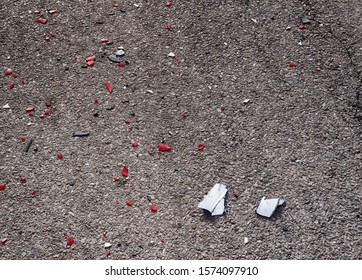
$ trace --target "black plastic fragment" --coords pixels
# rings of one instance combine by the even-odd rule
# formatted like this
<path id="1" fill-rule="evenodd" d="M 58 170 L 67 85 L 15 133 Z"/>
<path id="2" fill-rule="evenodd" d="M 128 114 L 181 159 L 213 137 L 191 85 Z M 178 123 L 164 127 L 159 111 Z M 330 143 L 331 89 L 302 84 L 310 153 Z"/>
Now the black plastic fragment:
<path id="1" fill-rule="evenodd" d="M 25 148 L 25 152 L 28 152 L 33 142 L 33 139 L 30 139 Z"/>

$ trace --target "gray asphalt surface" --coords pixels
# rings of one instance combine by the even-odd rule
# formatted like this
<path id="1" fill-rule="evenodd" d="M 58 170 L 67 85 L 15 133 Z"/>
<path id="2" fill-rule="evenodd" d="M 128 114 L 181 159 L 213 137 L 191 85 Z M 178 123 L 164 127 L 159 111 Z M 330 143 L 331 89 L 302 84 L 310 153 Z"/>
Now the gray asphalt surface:
<path id="1" fill-rule="evenodd" d="M 361 259 L 362 246 L 361 135 L 361 106 L 360 102 L 362 58 L 362 3 L 356 0 L 350 1 L 227 1 L 212 0 L 172 1 L 171 7 L 165 7 L 166 1 L 124 1 L 114 8 L 111 1 L 2 1 L 0 8 L 1 71 L 11 68 L 18 77 L 0 75 L 0 183 L 6 186 L 0 193 L 0 259 L 339 259 Z M 228 189 L 225 215 L 211 218 L 196 206 L 215 183 L 224 183 Z M 270 219 L 259 217 L 255 211 L 262 196 L 269 198 L 283 197 L 287 203 Z M 123 67 L 109 61 L 106 56 L 116 52 L 119 46 L 124 46 Z M 94 67 L 83 68 L 86 57 L 97 55 Z M 90 132 L 89 137 L 75 138 L 72 133 L 83 129 Z M 158 143 L 165 143 L 173 149 L 169 152 L 158 152 Z M 122 179 L 122 166 L 129 166 L 129 180 Z M 302 15 L 308 17 L 312 22 L 299 29 Z M 34 117 L 29 117 L 25 110 L 30 104 L 35 107 Z M 111 95 L 104 86 L 108 80 L 114 89 Z M 34 142 L 27 153 L 23 150 L 31 138 Z M 103 242 L 113 244 L 108 256 Z M 101 38 L 109 38 L 114 44 L 100 43 Z M 37 23 L 38 18 L 48 18 L 48 24 Z M 151 203 L 157 205 L 157 212 L 150 211 Z M 58 9 L 59 13 L 49 14 L 47 9 Z M 39 118 L 47 108 L 51 114 Z M 197 150 L 200 143 L 205 145 L 205 150 Z M 69 238 L 74 239 L 74 244 L 66 245 Z M 120 177 L 120 182 L 113 182 L 114 177 Z M 167 57 L 171 51 L 177 58 Z M 114 104 L 113 111 L 105 108 Z M 8 103 L 11 109 L 2 109 Z M 131 146 L 137 140 L 139 147 Z"/>

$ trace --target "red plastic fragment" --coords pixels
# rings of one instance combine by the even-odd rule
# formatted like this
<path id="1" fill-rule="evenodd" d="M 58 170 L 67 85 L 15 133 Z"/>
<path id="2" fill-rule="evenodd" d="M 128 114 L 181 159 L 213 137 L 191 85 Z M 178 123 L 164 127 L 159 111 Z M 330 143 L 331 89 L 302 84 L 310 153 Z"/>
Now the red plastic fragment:
<path id="1" fill-rule="evenodd" d="M 172 26 L 170 25 L 166 25 L 166 29 L 170 30 L 171 32 L 172 30 Z"/>
<path id="2" fill-rule="evenodd" d="M 45 106 L 48 107 L 52 107 L 52 104 L 50 103 L 46 103 Z"/>
<path id="3" fill-rule="evenodd" d="M 289 64 L 290 67 L 295 67 L 296 65 L 294 62 L 290 61 Z"/>
<path id="4" fill-rule="evenodd" d="M 113 5 L 114 8 L 118 8 L 119 6 L 119 4 L 115 3 Z"/>
<path id="5" fill-rule="evenodd" d="M 112 93 L 113 89 L 110 83 L 110 82 L 107 81 L 105 84 L 106 87 L 109 93 Z"/>
<path id="6" fill-rule="evenodd" d="M 28 116 L 30 117 L 34 117 L 34 114 L 33 113 L 29 113 Z"/>
<path id="7" fill-rule="evenodd" d="M 28 107 L 26 110 L 27 113 L 29 113 L 35 110 L 35 107 L 31 105 L 29 106 Z"/>
<path id="8" fill-rule="evenodd" d="M 132 147 L 138 147 L 139 143 L 138 145 L 138 142 L 134 142 L 132 145 Z"/>
<path id="9" fill-rule="evenodd" d="M 167 1 L 165 5 L 167 6 L 165 7 L 171 7 L 172 4 L 171 1 Z"/>
<path id="10" fill-rule="evenodd" d="M 45 110 L 44 113 L 44 115 L 50 115 L 50 111 L 49 110 Z"/>
<path id="11" fill-rule="evenodd" d="M 58 159 L 63 159 L 63 155 L 60 153 L 57 155 Z"/>
<path id="12" fill-rule="evenodd" d="M 48 11 L 49 14 L 53 14 L 58 13 L 58 10 L 54 9 Z"/>
<path id="13" fill-rule="evenodd" d="M 96 56 L 91 56 L 86 58 L 86 62 L 93 61 L 94 61 L 96 60 Z"/>
<path id="14" fill-rule="evenodd" d="M 37 193 L 38 192 L 34 191 L 30 193 L 33 195 L 36 195 Z"/>
<path id="15" fill-rule="evenodd" d="M 125 124 L 130 124 L 132 122 L 128 119 L 126 119 L 125 122 Z"/>
<path id="16" fill-rule="evenodd" d="M 24 138 L 21 138 L 21 141 L 24 142 L 26 141 L 26 138 L 22 137 Z"/>
<path id="17" fill-rule="evenodd" d="M 316 67 L 316 71 L 319 72 L 321 71 L 321 68 L 320 67 Z"/>
<path id="18" fill-rule="evenodd" d="M 8 68 L 5 72 L 5 75 L 11 75 L 13 72 L 13 70 L 9 68 L 9 70 Z"/>
<path id="19" fill-rule="evenodd" d="M 225 109 L 224 105 L 223 107 L 222 105 L 220 108 L 221 111 L 224 111 Z"/>
<path id="20" fill-rule="evenodd" d="M 203 150 L 205 147 L 205 145 L 203 144 L 199 144 L 198 146 L 198 150 Z"/>
<path id="21" fill-rule="evenodd" d="M 46 35 L 45 34 L 44 38 L 46 41 L 50 41 L 50 37 Z"/>
<path id="22" fill-rule="evenodd" d="M 126 204 L 128 206 L 132 206 L 133 204 L 133 202 L 131 201 L 127 201 Z"/>
<path id="23" fill-rule="evenodd" d="M 22 177 L 20 178 L 21 182 L 26 182 L 27 178 L 26 180 L 26 177 Z"/>
<path id="24" fill-rule="evenodd" d="M 42 114 L 40 115 L 39 116 L 40 119 L 44 119 L 45 117 L 46 116 Z"/>
<path id="25" fill-rule="evenodd" d="M 158 144 L 158 147 L 159 151 L 164 152 L 170 151 L 172 150 L 171 147 L 165 144 Z"/>
<path id="26" fill-rule="evenodd" d="M 15 86 L 14 82 L 13 84 L 12 82 L 9 86 L 10 89 L 13 89 Z"/>
<path id="27" fill-rule="evenodd" d="M 107 231 L 104 231 L 103 234 L 103 236 L 106 240 L 107 236 Z"/>
<path id="28" fill-rule="evenodd" d="M 93 60 L 85 62 L 87 63 L 87 66 L 92 67 L 94 66 L 95 62 L 96 61 Z"/>
<path id="29" fill-rule="evenodd" d="M 9 240 L 7 238 L 3 238 L 1 241 L 1 242 L 4 246 L 7 242 Z"/>
<path id="30" fill-rule="evenodd" d="M 50 33 L 51 37 L 55 37 L 55 33 L 53 32 Z"/>
<path id="31" fill-rule="evenodd" d="M 115 182 L 119 181 L 119 178 L 118 177 L 114 177 L 113 180 Z"/>
<path id="32" fill-rule="evenodd" d="M 301 25 L 297 28 L 301 29 L 305 29 L 305 26 L 303 25 Z"/>
<path id="33" fill-rule="evenodd" d="M 17 78 L 17 74 L 13 73 L 12 76 L 15 78 Z"/>
<path id="34" fill-rule="evenodd" d="M 118 66 L 122 68 L 126 66 L 126 64 L 124 63 L 120 63 Z"/>
<path id="35" fill-rule="evenodd" d="M 111 255 L 111 251 L 109 249 L 108 251 L 107 249 L 106 254 L 107 257 Z"/>
<path id="36" fill-rule="evenodd" d="M 100 42 L 104 43 L 108 43 L 109 41 L 109 39 L 105 38 L 100 40 L 102 41 Z"/>
<path id="37" fill-rule="evenodd" d="M 157 207 L 155 203 L 152 203 L 151 207 L 150 208 L 151 211 L 153 212 L 157 212 Z"/>
<path id="38" fill-rule="evenodd" d="M 49 21 L 48 20 L 43 18 L 41 18 L 37 20 L 38 23 L 45 24 Z"/>
<path id="39" fill-rule="evenodd" d="M 6 186 L 5 184 L 0 184 L 0 191 L 1 191 L 5 190 Z"/>
<path id="40" fill-rule="evenodd" d="M 124 166 L 122 169 L 122 176 L 126 178 L 129 176 L 128 171 L 128 166 Z"/>
<path id="41" fill-rule="evenodd" d="M 96 104 L 99 104 L 100 102 L 99 98 L 98 100 L 97 98 L 95 101 Z"/>
<path id="42" fill-rule="evenodd" d="M 72 238 L 67 238 L 67 245 L 71 246 L 72 245 L 74 244 L 74 239 Z"/>

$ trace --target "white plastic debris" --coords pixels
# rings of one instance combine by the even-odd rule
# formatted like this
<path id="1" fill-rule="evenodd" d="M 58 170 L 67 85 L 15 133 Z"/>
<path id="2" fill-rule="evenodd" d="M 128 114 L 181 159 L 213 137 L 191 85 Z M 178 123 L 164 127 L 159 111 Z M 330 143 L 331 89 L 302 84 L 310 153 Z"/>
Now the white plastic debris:
<path id="1" fill-rule="evenodd" d="M 104 245 L 104 248 L 107 249 L 111 248 L 112 246 L 112 244 L 106 242 Z"/>
<path id="2" fill-rule="evenodd" d="M 202 209 L 206 210 L 210 212 L 212 216 L 221 215 L 224 213 L 225 209 L 225 196 L 227 192 L 226 186 L 222 184 L 215 184 L 214 186 L 204 198 L 200 203 L 198 207 Z"/>
<path id="3" fill-rule="evenodd" d="M 145 92 L 152 94 L 153 94 L 153 91 L 152 90 L 148 90 Z"/>
<path id="4" fill-rule="evenodd" d="M 123 56 L 125 53 L 124 49 L 118 49 L 118 51 L 114 54 L 119 57 L 119 56 Z"/>
<path id="5" fill-rule="evenodd" d="M 170 57 L 175 57 L 175 53 L 171 52 L 170 53 L 169 52 L 167 56 Z"/>
<path id="6" fill-rule="evenodd" d="M 284 205 L 285 201 L 283 198 L 269 199 L 265 199 L 265 197 L 264 196 L 261 200 L 259 205 L 256 211 L 256 213 L 262 216 L 270 218 L 273 214 L 278 206 Z"/>
<path id="7" fill-rule="evenodd" d="M 244 244 L 248 244 L 249 242 L 249 241 L 248 237 L 244 237 Z"/>
<path id="8" fill-rule="evenodd" d="M 10 108 L 9 104 L 7 104 L 3 106 L 3 109 L 10 109 Z"/>
<path id="9" fill-rule="evenodd" d="M 257 23 L 257 20 L 253 18 L 251 20 L 255 23 Z"/>
<path id="10" fill-rule="evenodd" d="M 250 99 L 247 99 L 243 100 L 243 103 L 246 104 L 250 102 Z"/>

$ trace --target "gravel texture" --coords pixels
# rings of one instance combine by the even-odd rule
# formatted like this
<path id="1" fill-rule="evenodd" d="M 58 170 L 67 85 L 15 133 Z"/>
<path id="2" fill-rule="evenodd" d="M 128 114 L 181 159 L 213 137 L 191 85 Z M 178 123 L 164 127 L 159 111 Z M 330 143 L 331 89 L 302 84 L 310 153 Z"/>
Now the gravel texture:
<path id="1" fill-rule="evenodd" d="M 0 194 L 0 237 L 6 244 L 0 244 L 0 259 L 334 259 L 362 259 L 361 116 L 360 99 L 362 62 L 361 39 L 362 32 L 361 1 L 332 1 L 326 0 L 292 1 L 173 0 L 171 7 L 165 7 L 165 1 L 85 1 L 17 1 L 1 0 L 0 12 L 1 72 L 0 79 L 0 183 L 7 186 Z M 212 218 L 197 207 L 199 202 L 216 182 L 227 185 L 226 214 Z M 287 202 L 269 219 L 260 217 L 254 212 L 263 196 L 270 198 L 282 197 Z M 120 59 L 123 68 L 107 59 L 122 46 L 125 53 Z M 168 152 L 158 152 L 160 142 L 173 148 Z M 35 106 L 34 117 L 29 117 L 25 110 L 30 105 Z M 95 55 L 94 67 L 87 67 L 86 58 Z M 73 137 L 73 132 L 88 131 L 90 136 Z M 129 178 L 122 177 L 123 166 L 128 166 Z M 300 27 L 303 15 L 312 21 Z M 3 74 L 10 67 L 18 77 Z M 110 94 L 105 85 L 108 80 L 114 90 Z M 105 242 L 113 244 L 107 257 Z M 49 20 L 45 25 L 36 21 L 41 17 Z M 49 9 L 57 9 L 59 13 L 49 14 Z M 31 138 L 33 144 L 25 152 Z M 11 109 L 2 109 L 8 103 Z M 206 146 L 199 151 L 198 144 Z M 172 51 L 176 57 L 167 56 Z"/>

